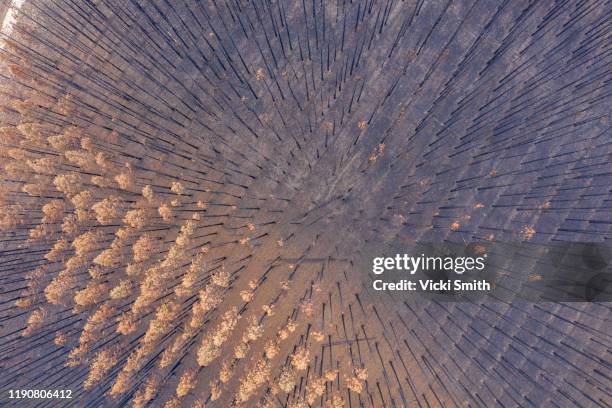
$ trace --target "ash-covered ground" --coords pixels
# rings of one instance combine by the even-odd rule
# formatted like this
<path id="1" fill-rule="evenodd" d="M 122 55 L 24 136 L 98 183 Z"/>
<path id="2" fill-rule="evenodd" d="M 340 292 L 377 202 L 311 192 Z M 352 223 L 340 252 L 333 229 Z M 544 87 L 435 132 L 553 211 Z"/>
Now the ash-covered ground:
<path id="1" fill-rule="evenodd" d="M 360 0 L 304 1 L 25 0 L 2 33 L 0 161 L 0 405 L 34 407 L 431 407 L 609 407 L 612 401 L 610 303 L 540 303 L 486 299 L 476 302 L 398 301 L 391 294 L 373 293 L 357 260 L 372 244 L 434 242 L 609 242 L 611 236 L 612 140 L 608 122 L 610 107 L 610 1 Z M 72 390 L 72 399 L 9 399 L 9 389 Z"/>

